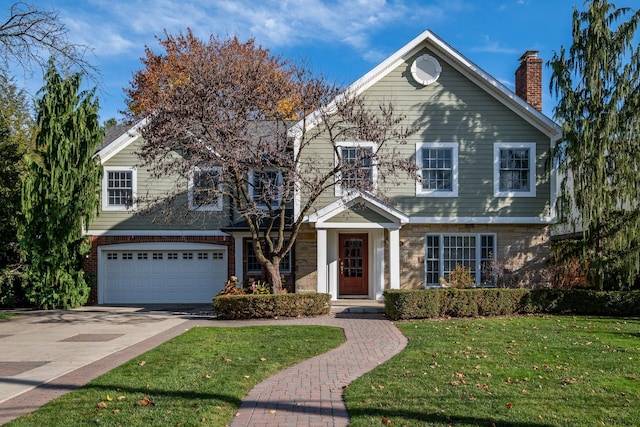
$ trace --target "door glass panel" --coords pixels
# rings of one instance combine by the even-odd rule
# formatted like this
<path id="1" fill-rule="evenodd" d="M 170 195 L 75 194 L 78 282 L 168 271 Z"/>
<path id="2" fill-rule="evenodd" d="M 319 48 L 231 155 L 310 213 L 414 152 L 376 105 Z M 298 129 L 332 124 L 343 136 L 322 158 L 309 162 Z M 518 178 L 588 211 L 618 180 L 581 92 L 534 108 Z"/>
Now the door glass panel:
<path id="1" fill-rule="evenodd" d="M 344 268 L 344 277 L 363 277 L 363 261 L 362 257 L 363 251 L 363 239 L 351 238 L 344 240 L 344 248 L 343 252 L 345 255 L 343 262 Z"/>

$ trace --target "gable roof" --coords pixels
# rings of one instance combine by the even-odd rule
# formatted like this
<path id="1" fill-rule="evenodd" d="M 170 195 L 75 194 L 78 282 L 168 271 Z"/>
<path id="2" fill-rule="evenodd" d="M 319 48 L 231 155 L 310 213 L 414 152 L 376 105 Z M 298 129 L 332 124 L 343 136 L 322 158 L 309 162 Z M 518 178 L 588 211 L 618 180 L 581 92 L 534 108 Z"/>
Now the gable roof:
<path id="1" fill-rule="evenodd" d="M 147 120 L 142 120 L 133 125 L 117 125 L 108 129 L 99 150 L 96 154 L 99 156 L 102 163 L 114 156 L 140 136 L 139 129 L 147 123 Z"/>
<path id="2" fill-rule="evenodd" d="M 366 192 L 356 190 L 317 211 L 305 218 L 306 222 L 314 223 L 318 224 L 325 223 L 337 215 L 359 204 L 361 204 L 385 218 L 389 220 L 389 224 L 396 224 L 401 225 L 409 222 L 408 216 L 396 209 L 390 206 L 372 195 Z"/>
<path id="3" fill-rule="evenodd" d="M 430 30 L 426 30 L 390 56 L 370 71 L 350 85 L 343 93 L 347 94 L 360 95 L 399 66 L 406 62 L 423 48 L 427 47 L 438 53 L 448 64 L 462 74 L 504 105 L 550 138 L 553 145 L 561 136 L 561 129 L 559 125 L 529 104 L 500 82 L 460 53 Z M 311 129 L 316 123 L 317 116 L 313 114 L 307 120 L 307 127 Z M 301 122 L 292 131 L 292 136 L 298 135 L 302 127 Z"/>

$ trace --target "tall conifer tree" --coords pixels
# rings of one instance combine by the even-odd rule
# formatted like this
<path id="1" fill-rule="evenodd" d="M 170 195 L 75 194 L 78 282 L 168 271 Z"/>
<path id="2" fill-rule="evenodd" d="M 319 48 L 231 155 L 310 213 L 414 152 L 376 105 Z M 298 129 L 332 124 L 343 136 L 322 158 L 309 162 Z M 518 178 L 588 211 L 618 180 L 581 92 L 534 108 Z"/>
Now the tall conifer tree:
<path id="1" fill-rule="evenodd" d="M 85 303 L 89 295 L 89 289 L 80 266 L 81 256 L 85 254 L 88 248 L 81 229 L 97 214 L 99 203 L 99 189 L 102 172 L 100 162 L 94 155 L 97 146 L 104 136 L 98 118 L 98 103 L 93 91 L 80 91 L 82 77 L 79 72 L 63 78 L 51 61 L 45 77 L 45 85 L 41 90 L 42 98 L 37 101 L 37 124 L 36 149 L 38 158 L 28 159 L 29 172 L 23 184 L 22 206 L 24 217 L 21 238 L 21 247 L 25 254 L 26 268 L 26 294 L 32 303 L 42 308 L 71 308 Z"/>
<path id="2" fill-rule="evenodd" d="M 640 213 L 638 206 L 640 191 L 640 54 L 637 30 L 640 19 L 640 12 L 625 8 L 619 8 L 605 0 L 592 0 L 584 13 L 574 9 L 573 19 L 572 44 L 568 52 L 563 48 L 549 61 L 552 67 L 551 90 L 560 98 L 554 115 L 563 126 L 564 143 L 558 145 L 555 153 L 564 177 L 560 206 L 582 231 L 582 238 L 569 244 L 565 256 L 578 256 L 584 263 L 593 285 L 600 288 L 618 287 L 624 289 L 633 287 L 640 271 Z"/>

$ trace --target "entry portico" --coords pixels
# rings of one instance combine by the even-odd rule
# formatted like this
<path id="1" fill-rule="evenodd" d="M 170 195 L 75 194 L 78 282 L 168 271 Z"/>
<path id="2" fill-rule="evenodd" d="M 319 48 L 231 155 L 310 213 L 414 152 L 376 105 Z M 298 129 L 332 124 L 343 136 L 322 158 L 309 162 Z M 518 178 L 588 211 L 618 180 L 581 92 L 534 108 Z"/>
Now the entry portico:
<path id="1" fill-rule="evenodd" d="M 385 289 L 400 289 L 400 228 L 409 221 L 407 216 L 366 192 L 354 191 L 308 217 L 307 221 L 315 226 L 317 243 L 317 291 L 330 294 L 333 300 L 345 298 L 363 298 L 381 300 Z M 389 286 L 384 286 L 387 279 Z"/>

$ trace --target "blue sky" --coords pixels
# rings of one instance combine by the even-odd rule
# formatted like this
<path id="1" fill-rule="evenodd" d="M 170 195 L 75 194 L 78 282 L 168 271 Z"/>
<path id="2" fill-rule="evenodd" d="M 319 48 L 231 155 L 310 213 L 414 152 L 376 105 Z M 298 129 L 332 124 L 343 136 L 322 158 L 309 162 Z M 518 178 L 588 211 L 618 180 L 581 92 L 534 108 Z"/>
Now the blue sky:
<path id="1" fill-rule="evenodd" d="M 243 41 L 253 36 L 260 45 L 293 60 L 304 60 L 314 70 L 343 85 L 350 84 L 426 29 L 430 29 L 465 56 L 508 87 L 513 89 L 514 74 L 520 55 L 529 49 L 538 50 L 545 64 L 561 46 L 570 47 L 572 8 L 584 9 L 583 0 L 211 0 L 31 0 L 38 9 L 56 10 L 67 28 L 71 41 L 89 46 L 93 51 L 87 59 L 100 70 L 98 93 L 101 107 L 101 121 L 112 117 L 121 118 L 119 111 L 125 109 L 123 88 L 128 86 L 134 72 L 140 68 L 145 44 L 160 53 L 154 36 L 163 34 L 165 29 L 172 34 L 183 32 L 188 26 L 199 37 L 238 35 Z M 551 117 L 555 102 L 548 90 L 550 70 L 543 68 L 544 82 L 543 112 Z M 41 75 L 25 76 L 16 76 L 16 83 L 26 85 L 33 94 L 42 84 Z M 628 0 L 629 6 L 638 7 L 637 0 Z M 4 6 L 0 18 L 8 12 Z M 625 6 L 618 0 L 616 6 Z"/>

